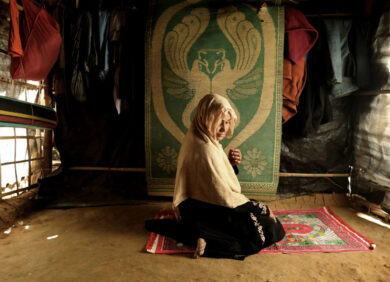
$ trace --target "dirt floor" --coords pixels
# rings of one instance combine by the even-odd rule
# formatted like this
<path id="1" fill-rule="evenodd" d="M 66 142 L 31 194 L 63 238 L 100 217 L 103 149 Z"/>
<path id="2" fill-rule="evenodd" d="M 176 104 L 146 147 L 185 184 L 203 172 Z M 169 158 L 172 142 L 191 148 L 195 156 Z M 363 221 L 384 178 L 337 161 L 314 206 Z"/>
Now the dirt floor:
<path id="1" fill-rule="evenodd" d="M 4 233 L 0 242 L 0 281 L 371 281 L 390 281 L 390 226 L 386 227 L 362 219 L 357 216 L 357 211 L 348 206 L 348 202 L 340 197 L 322 196 L 317 195 L 281 200 L 270 203 L 272 209 L 310 209 L 329 205 L 345 221 L 353 228 L 376 243 L 376 249 L 370 252 L 294 254 L 262 254 L 250 256 L 243 261 L 204 258 L 194 259 L 189 255 L 160 255 L 145 253 L 144 248 L 149 234 L 144 228 L 144 219 L 151 219 L 158 210 L 170 207 L 169 201 L 162 201 L 122 206 L 111 206 L 65 209 L 45 209 L 32 212 L 26 218 L 18 219 L 8 236 Z M 50 236 L 58 236 L 48 241 Z"/>

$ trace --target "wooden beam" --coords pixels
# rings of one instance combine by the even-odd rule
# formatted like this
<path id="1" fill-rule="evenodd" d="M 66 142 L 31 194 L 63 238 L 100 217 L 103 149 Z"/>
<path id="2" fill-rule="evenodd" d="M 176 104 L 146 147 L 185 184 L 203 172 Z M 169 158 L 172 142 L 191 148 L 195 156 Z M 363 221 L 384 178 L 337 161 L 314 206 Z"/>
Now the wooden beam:
<path id="1" fill-rule="evenodd" d="M 144 168 L 127 168 L 109 167 L 82 167 L 77 166 L 73 167 L 69 167 L 68 169 L 70 170 L 74 170 L 91 171 L 114 171 L 131 172 L 146 172 L 146 169 Z"/>
<path id="2" fill-rule="evenodd" d="M 14 85 L 24 86 L 25 87 L 29 89 L 36 89 L 38 90 L 46 86 L 44 85 L 46 84 L 41 84 L 37 85 L 21 81 L 9 79 L 9 78 L 0 77 L 0 81 L 3 82 L 10 84 L 14 83 Z"/>
<path id="3" fill-rule="evenodd" d="M 278 175 L 281 177 L 310 177 L 314 178 L 339 177 L 347 177 L 351 176 L 347 173 L 290 173 L 282 172 Z M 114 171 L 133 172 L 146 172 L 146 168 L 129 168 L 107 167 L 89 167 L 73 166 L 75 167 L 70 167 L 67 169 L 72 170 L 94 171 Z"/>
<path id="4" fill-rule="evenodd" d="M 280 178 L 281 177 L 293 177 L 312 178 L 318 178 L 337 177 L 348 177 L 350 176 L 349 173 L 290 173 L 283 172 L 279 173 Z"/>
<path id="5" fill-rule="evenodd" d="M 386 94 L 390 94 L 390 89 L 388 90 L 360 90 L 354 93 L 354 95 L 358 96 L 362 96 L 377 95 Z"/>

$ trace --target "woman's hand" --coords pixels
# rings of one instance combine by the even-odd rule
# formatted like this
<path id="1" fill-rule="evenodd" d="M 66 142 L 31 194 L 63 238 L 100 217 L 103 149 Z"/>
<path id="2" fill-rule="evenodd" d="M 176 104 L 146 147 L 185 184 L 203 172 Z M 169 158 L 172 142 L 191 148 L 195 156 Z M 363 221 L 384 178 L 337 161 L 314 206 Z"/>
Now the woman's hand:
<path id="1" fill-rule="evenodd" d="M 276 224 L 277 220 L 271 209 L 268 207 L 269 211 L 270 212 L 269 217 L 273 219 Z"/>
<path id="2" fill-rule="evenodd" d="M 241 159 L 242 157 L 241 153 L 239 149 L 230 149 L 229 151 L 228 158 L 232 166 L 233 166 L 237 165 L 241 163 Z"/>

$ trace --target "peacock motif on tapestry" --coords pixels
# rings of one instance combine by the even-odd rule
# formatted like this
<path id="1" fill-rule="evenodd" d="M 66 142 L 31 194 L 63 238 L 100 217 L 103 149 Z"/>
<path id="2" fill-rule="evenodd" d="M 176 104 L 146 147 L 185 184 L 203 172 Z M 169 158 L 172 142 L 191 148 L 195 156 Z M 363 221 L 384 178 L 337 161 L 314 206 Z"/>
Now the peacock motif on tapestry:
<path id="1" fill-rule="evenodd" d="M 196 50 L 197 56 L 190 66 L 188 62 L 188 54 L 192 46 L 208 27 L 210 19 L 209 9 L 201 7 L 195 8 L 168 32 L 164 40 L 164 52 L 168 67 L 164 67 L 162 78 L 165 92 L 177 98 L 189 100 L 182 114 L 182 122 L 185 127 L 189 127 L 191 120 L 191 115 L 200 99 L 207 93 L 215 93 L 225 96 L 229 101 L 237 113 L 239 124 L 239 113 L 233 100 L 244 99 L 259 92 L 262 68 L 256 66 L 261 50 L 261 37 L 259 32 L 250 21 L 246 20 L 245 14 L 233 6 L 218 9 L 217 18 L 217 25 L 231 44 L 235 53 L 234 62 L 230 61 L 226 55 L 226 50 L 218 48 L 204 48 Z"/>

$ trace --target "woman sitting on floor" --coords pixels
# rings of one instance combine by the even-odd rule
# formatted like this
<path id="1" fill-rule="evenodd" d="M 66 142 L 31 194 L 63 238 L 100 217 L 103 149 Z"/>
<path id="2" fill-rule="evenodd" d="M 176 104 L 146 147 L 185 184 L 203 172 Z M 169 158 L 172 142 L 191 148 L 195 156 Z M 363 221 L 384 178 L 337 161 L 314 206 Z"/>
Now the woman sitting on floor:
<path id="1" fill-rule="evenodd" d="M 214 94 L 208 94 L 201 99 L 190 127 L 180 149 L 175 184 L 173 207 L 178 221 L 166 220 L 146 220 L 146 228 L 150 231 L 171 237 L 175 240 L 191 246 L 196 246 L 195 257 L 203 256 L 243 259 L 247 256 L 258 252 L 262 249 L 282 239 L 285 234 L 282 226 L 267 206 L 255 200 L 250 200 L 242 194 L 240 184 L 235 174 L 238 170 L 236 166 L 241 160 L 241 154 L 238 149 L 230 150 L 228 158 L 219 142 L 224 138 L 232 136 L 237 116 L 228 101 L 224 97 Z"/>

